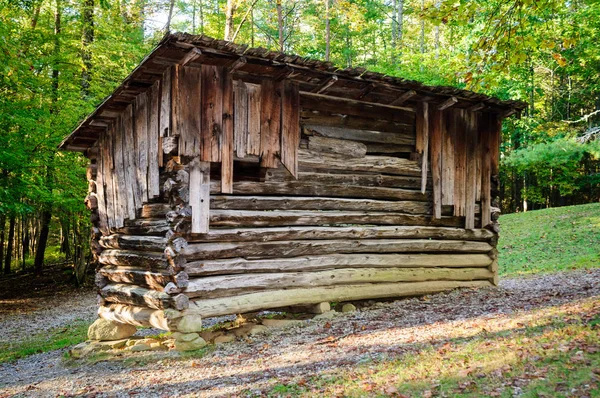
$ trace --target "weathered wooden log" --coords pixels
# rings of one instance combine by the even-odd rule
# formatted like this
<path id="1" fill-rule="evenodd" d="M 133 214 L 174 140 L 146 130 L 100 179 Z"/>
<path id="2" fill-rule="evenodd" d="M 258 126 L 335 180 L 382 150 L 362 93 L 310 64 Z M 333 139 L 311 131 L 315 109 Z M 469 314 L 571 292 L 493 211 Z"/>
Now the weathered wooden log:
<path id="1" fill-rule="evenodd" d="M 123 283 L 147 287 L 154 290 L 163 291 L 165 286 L 175 280 L 173 273 L 168 271 L 158 272 L 154 272 L 138 269 L 140 268 L 116 267 L 112 267 L 104 267 L 97 271 L 100 274 L 106 277 L 110 281 L 114 283 Z"/>
<path id="2" fill-rule="evenodd" d="M 407 226 L 414 225 L 431 226 L 460 227 L 464 224 L 460 217 L 443 217 L 439 219 L 433 219 L 429 216 L 395 213 L 381 213 L 341 212 L 276 211 L 271 212 L 249 211 L 229 211 L 213 210 L 211 216 L 211 227 L 231 227 L 235 226 L 246 227 L 269 227 L 315 225 L 342 225 L 355 224 L 378 225 L 403 225 Z M 143 233 L 145 225 L 132 222 L 125 228 L 120 229 L 120 232 L 136 234 Z M 154 234 L 159 228 L 165 233 L 171 231 L 171 224 L 166 221 L 155 221 L 154 227 Z M 182 222 L 177 225 L 177 233 L 190 233 L 189 223 Z"/>
<path id="3" fill-rule="evenodd" d="M 354 158 L 361 158 L 365 156 L 367 152 L 367 146 L 359 142 L 342 139 L 330 138 L 318 136 L 312 136 L 308 138 L 308 149 L 316 152 L 333 153 L 348 156 Z"/>
<path id="4" fill-rule="evenodd" d="M 279 290 L 297 288 L 306 288 L 350 284 L 437 281 L 467 281 L 488 279 L 493 277 L 493 273 L 485 268 L 348 268 L 313 272 L 270 273 L 266 274 L 236 275 L 205 277 L 190 280 L 189 285 L 184 293 L 191 298 L 200 297 L 204 299 L 231 296 L 265 290 Z"/>
<path id="5" fill-rule="evenodd" d="M 410 153 L 415 151 L 415 146 L 413 145 L 384 144 L 375 143 L 368 143 L 367 146 L 367 154 L 378 154 L 401 153 Z"/>
<path id="6" fill-rule="evenodd" d="M 401 145 L 415 145 L 415 138 L 413 134 L 405 134 L 391 133 L 369 130 L 356 130 L 354 129 L 314 125 L 304 125 L 304 134 L 321 136 L 334 139 L 349 140 L 370 143 L 377 143 Z"/>
<path id="7" fill-rule="evenodd" d="M 178 310 L 188 308 L 189 300 L 187 296 L 183 294 L 179 294 L 174 296 L 165 293 L 152 290 L 133 285 L 121 284 L 109 284 L 100 290 L 100 295 L 108 302 L 138 306 L 144 306 L 155 309 L 165 309 L 172 308 Z"/>
<path id="8" fill-rule="evenodd" d="M 353 198 L 379 199 L 388 200 L 407 200 L 428 201 L 428 195 L 416 190 L 400 189 L 381 187 L 335 184 L 329 184 L 325 185 L 317 184 L 305 181 L 261 182 L 242 181 L 233 183 L 233 193 L 240 195 L 279 195 L 332 197 Z M 211 182 L 211 194 L 220 194 L 220 185 L 218 181 Z"/>
<path id="9" fill-rule="evenodd" d="M 163 254 L 150 253 L 115 249 L 103 250 L 99 257 L 99 263 L 104 265 L 123 266 L 130 266 L 144 268 L 148 270 L 164 270 L 169 268 L 169 264 Z"/>
<path id="10" fill-rule="evenodd" d="M 125 225 L 120 228 L 112 228 L 110 232 L 115 233 L 129 235 L 140 235 L 163 236 L 171 229 L 170 224 L 166 220 L 162 219 L 157 220 L 155 219 L 138 219 L 134 220 L 126 220 Z"/>
<path id="11" fill-rule="evenodd" d="M 416 214 L 431 214 L 431 206 L 427 202 L 419 201 L 388 201 L 372 199 L 364 199 L 317 197 L 271 196 L 244 196 L 212 195 L 210 207 L 213 210 L 335 210 L 358 211 L 393 212 Z M 170 206 L 162 204 L 149 204 L 144 206 L 143 214 L 158 218 L 164 218 L 172 210 Z M 447 209 L 447 215 L 452 214 L 452 209 Z"/>
<path id="12" fill-rule="evenodd" d="M 419 201 L 388 201 L 369 199 L 335 198 L 323 197 L 256 196 L 214 196 L 211 200 L 211 209 L 218 210 L 306 210 L 310 211 L 321 210 L 360 211 L 366 212 L 370 211 L 379 212 L 393 212 L 415 214 L 431 214 L 431 206 L 427 202 Z"/>
<path id="13" fill-rule="evenodd" d="M 367 155 L 362 158 L 348 158 L 341 155 L 317 153 L 304 149 L 299 149 L 299 163 L 300 167 L 309 167 L 317 169 L 357 171 L 374 172 L 397 175 L 421 176 L 421 168 L 417 162 L 408 159 L 393 157 L 377 156 Z"/>
<path id="14" fill-rule="evenodd" d="M 185 264 L 185 272 L 191 276 L 223 275 L 227 274 L 281 272 L 307 272 L 326 269 L 369 267 L 373 268 L 402 267 L 406 268 L 417 267 L 489 267 L 493 260 L 486 254 L 335 254 L 331 255 L 307 256 L 302 257 L 252 260 L 241 258 L 191 261 Z"/>
<path id="15" fill-rule="evenodd" d="M 387 132 L 406 135 L 414 135 L 414 123 L 407 124 L 385 119 L 376 119 L 368 117 L 353 116 L 343 115 L 335 112 L 329 113 L 315 110 L 303 109 L 301 112 L 301 118 L 300 122 L 303 126 L 307 125 L 326 126 L 359 130 L 371 130 L 383 132 Z"/>
<path id="16" fill-rule="evenodd" d="M 356 116 L 386 119 L 407 124 L 414 124 L 415 116 L 414 108 L 384 105 L 380 104 L 337 97 L 301 92 L 300 99 L 300 104 L 302 108 L 349 115 Z"/>
<path id="17" fill-rule="evenodd" d="M 114 249 L 137 250 L 155 252 L 162 252 L 167 245 L 167 241 L 165 237 L 143 236 L 137 236 L 118 234 L 113 234 L 108 236 L 104 236 L 100 238 L 99 242 L 102 247 L 108 249 Z"/>
<path id="18" fill-rule="evenodd" d="M 464 287 L 488 287 L 492 285 L 489 281 L 429 281 L 425 282 L 401 283 L 363 284 L 343 285 L 327 287 L 307 288 L 260 292 L 231 297 L 211 299 L 199 299 L 191 301 L 189 307 L 184 313 L 188 315 L 195 314 L 204 317 L 217 316 L 226 314 L 243 313 L 277 307 L 316 303 L 327 301 L 347 301 L 363 299 L 388 298 L 429 294 Z"/>
<path id="19" fill-rule="evenodd" d="M 152 327 L 168 331 L 175 330 L 176 323 L 173 319 L 178 319 L 181 315 L 178 311 L 170 310 L 157 310 L 146 307 L 135 306 L 120 304 L 110 304 L 99 307 L 98 314 L 101 318 L 112 321 L 122 323 L 133 325 L 139 327 Z"/>
<path id="20" fill-rule="evenodd" d="M 213 229 L 207 234 L 194 234 L 186 236 L 188 243 L 197 242 L 235 242 L 299 240 L 344 239 L 375 239 L 379 238 L 412 239 L 443 239 L 477 241 L 494 241 L 495 235 L 487 229 L 479 229 L 467 230 L 459 228 L 410 226 L 376 226 L 328 227 L 291 227 L 257 228 Z"/>
<path id="21" fill-rule="evenodd" d="M 355 240 L 335 240 L 299 241 L 247 242 L 231 243 L 227 242 L 217 243 L 193 243 L 186 248 L 184 255 L 188 261 L 240 257 L 251 259 L 268 258 L 293 257 L 308 255 L 319 255 L 339 253 L 412 253 L 439 252 L 454 253 L 458 252 L 465 253 L 487 253 L 493 248 L 488 242 L 482 242 L 447 240 L 421 240 L 399 239 L 359 239 Z"/>
<path id="22" fill-rule="evenodd" d="M 227 210 L 213 210 L 211 216 L 211 227 L 266 227 L 312 225 L 336 225 L 359 224 L 382 225 L 409 225 L 432 226 L 458 226 L 462 225 L 461 218 L 447 217 L 437 220 L 427 216 L 396 213 L 371 212 L 313 211 L 249 211 Z"/>
<path id="23" fill-rule="evenodd" d="M 303 182 L 309 182 L 313 184 L 329 185 L 327 184 L 338 185 L 343 184 L 363 186 L 375 186 L 393 188 L 421 188 L 421 179 L 415 176 L 393 176 L 378 174 L 343 174 L 339 173 L 335 174 L 320 172 L 309 172 L 303 171 L 298 174 L 297 180 Z M 265 181 L 270 182 L 274 182 L 293 181 L 292 177 L 281 169 L 267 170 Z"/>

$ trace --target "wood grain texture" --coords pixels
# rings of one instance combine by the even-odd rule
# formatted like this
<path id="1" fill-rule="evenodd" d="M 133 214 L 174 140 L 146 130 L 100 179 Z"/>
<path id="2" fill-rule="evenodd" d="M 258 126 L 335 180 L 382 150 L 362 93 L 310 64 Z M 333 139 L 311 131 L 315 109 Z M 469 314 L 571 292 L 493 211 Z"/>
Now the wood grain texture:
<path id="1" fill-rule="evenodd" d="M 201 114 L 201 77 L 200 68 L 190 67 L 184 67 L 175 65 L 177 79 L 172 82 L 174 86 L 173 104 L 174 114 L 173 121 L 175 130 L 174 135 L 179 135 L 179 155 L 186 156 L 192 157 L 200 155 L 202 150 L 201 129 L 202 123 Z"/>
<path id="2" fill-rule="evenodd" d="M 291 240 L 364 239 L 424 239 L 481 241 L 492 242 L 496 236 L 492 232 L 486 229 L 479 229 L 467 230 L 460 228 L 438 227 L 406 226 L 360 226 L 341 226 L 337 227 L 319 226 L 274 227 L 262 228 L 246 228 L 214 229 L 206 234 L 200 234 L 184 235 L 187 243 L 222 242 L 282 241 Z M 159 246 L 159 242 L 153 241 L 148 242 L 148 239 L 163 239 L 156 237 L 129 237 L 125 235 L 112 235 L 101 240 L 101 246 L 107 248 L 135 249 L 152 248 Z"/>
<path id="3" fill-rule="evenodd" d="M 147 176 L 148 192 L 149 200 L 159 196 L 160 192 L 159 165 L 159 154 L 162 148 L 159 149 L 160 105 L 160 86 L 159 81 L 156 81 L 149 93 L 149 111 L 148 134 L 148 172 Z"/>
<path id="4" fill-rule="evenodd" d="M 160 84 L 160 95 L 159 136 L 162 137 L 171 136 L 171 82 L 172 72 L 170 67 L 165 69 Z"/>
<path id="5" fill-rule="evenodd" d="M 112 303 L 125 304 L 137 306 L 143 306 L 155 309 L 166 309 L 171 308 L 179 310 L 188 308 L 189 302 L 188 297 L 182 294 L 174 296 L 165 293 L 133 285 L 121 284 L 109 284 L 100 290 L 100 296 L 107 301 Z"/>
<path id="6" fill-rule="evenodd" d="M 304 127 L 305 134 L 312 135 L 316 135 L 331 138 L 343 139 L 361 142 L 364 142 L 403 145 L 415 145 L 415 139 L 413 134 L 406 134 L 383 132 L 375 130 L 363 129 L 355 129 L 309 124 L 305 124 Z"/>
<path id="7" fill-rule="evenodd" d="M 269 80 L 264 80 L 261 84 L 261 134 L 260 145 L 261 167 L 274 168 L 278 167 L 279 162 L 280 150 L 281 118 L 282 96 L 282 82 L 276 82 Z"/>
<path id="8" fill-rule="evenodd" d="M 393 239 L 357 239 L 353 240 L 282 241 L 272 242 L 230 242 L 208 243 L 192 243 L 183 251 L 187 261 L 243 257 L 248 259 L 296 257 L 306 255 L 317 255 L 341 253 L 433 253 L 437 252 L 470 253 L 487 253 L 493 248 L 489 243 L 473 241 Z"/>
<path id="9" fill-rule="evenodd" d="M 98 140 L 100 150 L 99 151 L 96 162 L 97 166 L 96 181 L 96 192 L 98 200 L 98 205 L 99 227 L 103 235 L 107 235 L 109 232 L 108 218 L 106 198 L 104 171 L 104 150 L 103 152 L 105 136 L 103 133 Z"/>
<path id="10" fill-rule="evenodd" d="M 261 120 L 262 96 L 261 85 L 247 84 L 248 100 L 248 134 L 247 153 L 251 155 L 255 155 L 259 156 L 261 153 Z"/>
<path id="11" fill-rule="evenodd" d="M 367 130 L 392 133 L 406 136 L 412 138 L 414 146 L 414 123 L 410 124 L 406 124 L 383 119 L 370 118 L 367 114 L 366 117 L 345 115 L 334 112 L 325 112 L 318 110 L 301 109 L 300 120 L 302 126 L 307 125 L 326 126 L 358 130 Z"/>
<path id="12" fill-rule="evenodd" d="M 433 192 L 433 214 L 434 218 L 441 218 L 442 214 L 442 142 L 443 138 L 442 133 L 442 122 L 443 116 L 442 111 L 432 108 L 430 116 L 430 137 L 429 142 L 431 165 L 431 169 Z"/>
<path id="13" fill-rule="evenodd" d="M 466 112 L 466 125 L 467 143 L 465 189 L 465 228 L 472 229 L 475 227 L 475 207 L 477 183 L 477 171 L 478 145 L 477 118 L 475 113 L 471 112 Z"/>
<path id="14" fill-rule="evenodd" d="M 454 154 L 455 135 L 454 122 L 454 115 L 452 111 L 443 111 L 442 136 L 442 155 L 441 159 L 442 165 L 442 205 L 454 205 L 454 181 L 455 177 Z"/>
<path id="15" fill-rule="evenodd" d="M 318 136 L 310 136 L 308 139 L 308 149 L 315 152 L 333 153 L 335 154 L 344 155 L 353 158 L 360 158 L 365 156 L 367 152 L 367 146 L 364 144 L 359 142 L 342 139 L 337 139 Z"/>
<path id="16" fill-rule="evenodd" d="M 421 167 L 417 162 L 407 159 L 384 156 L 376 156 L 368 155 L 362 158 L 351 158 L 341 155 L 319 153 L 304 149 L 299 149 L 299 164 L 301 168 L 305 167 L 322 170 L 338 170 L 349 171 L 376 172 L 386 174 L 416 176 L 421 176 Z"/>
<path id="17" fill-rule="evenodd" d="M 217 162 L 221 161 L 221 148 L 223 129 L 223 70 L 217 66 L 209 65 L 201 65 L 201 105 L 200 109 L 201 119 L 201 128 L 200 132 L 202 145 L 201 156 L 200 160 L 208 162 Z"/>
<path id="18" fill-rule="evenodd" d="M 481 177 L 482 181 L 481 188 L 481 227 L 485 227 L 491 223 L 491 164 L 492 158 L 491 149 L 491 140 L 494 136 L 491 131 L 491 115 L 485 112 L 482 116 L 482 124 L 479 130 L 479 137 L 482 149 L 481 156 L 481 162 L 482 166 L 481 171 Z"/>
<path id="19" fill-rule="evenodd" d="M 467 157 L 467 141 L 468 137 L 466 131 L 465 114 L 464 110 L 457 109 L 453 109 L 454 119 L 455 138 L 454 153 L 454 165 L 455 169 L 454 190 L 454 205 L 455 215 L 463 217 L 465 216 L 466 194 L 466 179 Z"/>
<path id="20" fill-rule="evenodd" d="M 142 205 L 141 198 L 137 196 L 138 192 L 136 173 L 135 174 L 137 158 L 132 148 L 135 148 L 135 144 L 133 128 L 133 108 L 130 104 L 123 112 L 123 129 L 122 133 L 123 137 L 123 145 L 125 149 L 123 152 L 123 165 L 125 173 L 125 181 L 127 192 L 127 199 L 128 219 L 132 220 L 136 218 L 136 210 Z"/>
<path id="21" fill-rule="evenodd" d="M 428 201 L 428 195 L 416 190 L 390 188 L 382 187 L 360 186 L 340 184 L 327 184 L 325 185 L 312 183 L 305 181 L 265 182 L 240 181 L 233 183 L 233 194 L 240 195 L 286 195 L 309 196 L 318 196 L 348 198 L 357 198 L 391 200 Z M 211 186 L 211 191 L 213 194 L 220 193 L 220 184 L 214 182 Z"/>
<path id="22" fill-rule="evenodd" d="M 198 299 L 191 301 L 189 307 L 184 313 L 188 315 L 194 314 L 205 317 L 236 313 L 244 313 L 264 309 L 292 305 L 317 303 L 327 301 L 350 301 L 360 299 L 369 299 L 390 297 L 415 296 L 444 291 L 462 287 L 488 287 L 492 284 L 487 281 L 431 281 L 427 282 L 403 283 L 360 284 L 313 288 L 306 288 L 261 292 L 246 294 L 234 297 L 211 299 Z"/>
<path id="23" fill-rule="evenodd" d="M 327 270 L 311 272 L 297 272 L 239 275 L 214 276 L 191 279 L 185 293 L 190 298 L 200 297 L 204 299 L 223 297 L 228 297 L 260 291 L 267 291 L 300 288 L 308 288 L 351 284 L 374 283 L 411 282 L 438 281 L 468 281 L 490 279 L 494 274 L 486 268 L 347 268 L 345 269 Z"/>
<path id="24" fill-rule="evenodd" d="M 100 318 L 116 322 L 129 324 L 139 327 L 152 327 L 167 331 L 174 330 L 171 326 L 166 314 L 166 311 L 152 309 L 146 306 L 135 306 L 123 304 L 112 304 L 108 303 L 107 305 L 101 305 L 98 310 L 98 314 Z"/>
<path id="25" fill-rule="evenodd" d="M 206 233 L 209 231 L 210 203 L 210 162 L 199 162 L 199 158 L 195 158 L 189 165 L 189 183 L 190 189 L 189 196 L 190 204 L 192 211 L 192 218 L 191 233 Z"/>
<path id="26" fill-rule="evenodd" d="M 299 88 L 297 83 L 286 81 L 283 84 L 281 134 L 281 163 L 295 178 L 298 173 L 298 149 L 301 136 L 299 114 L 300 110 L 299 101 Z"/>
<path id="27" fill-rule="evenodd" d="M 135 141 L 135 154 L 137 155 L 136 170 L 136 176 L 138 184 L 138 196 L 142 202 L 138 206 L 148 201 L 148 182 L 147 178 L 148 172 L 148 147 L 149 143 L 148 128 L 148 114 L 149 102 L 146 93 L 142 93 L 136 97 L 134 109 Z"/>
<path id="28" fill-rule="evenodd" d="M 236 80 L 233 82 L 234 92 L 234 150 L 237 157 L 241 158 L 246 157 L 248 141 L 248 109 L 249 105 L 248 100 L 248 92 L 246 84 L 240 80 Z"/>
<path id="29" fill-rule="evenodd" d="M 400 268 L 463 267 L 489 267 L 494 261 L 486 254 L 375 254 L 340 254 L 309 256 L 287 258 L 250 260 L 242 258 L 191 261 L 185 264 L 184 269 L 190 277 L 199 276 L 243 274 L 276 272 L 311 272 L 328 269 L 359 268 L 363 267 L 377 268 L 396 267 Z"/>
<path id="30" fill-rule="evenodd" d="M 234 100 L 233 81 L 230 74 L 224 74 L 222 81 L 223 85 L 222 108 L 222 123 L 223 129 L 221 147 L 221 189 L 222 193 L 232 193 L 233 186 L 234 168 Z"/>

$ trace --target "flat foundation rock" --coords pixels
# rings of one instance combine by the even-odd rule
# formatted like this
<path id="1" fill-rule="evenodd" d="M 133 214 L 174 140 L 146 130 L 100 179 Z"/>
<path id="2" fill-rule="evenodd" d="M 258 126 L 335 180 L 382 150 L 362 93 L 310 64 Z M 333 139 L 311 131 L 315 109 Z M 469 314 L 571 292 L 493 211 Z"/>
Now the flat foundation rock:
<path id="1" fill-rule="evenodd" d="M 207 345 L 207 342 L 201 337 L 197 337 L 197 338 L 193 340 L 188 342 L 180 341 L 175 340 L 175 349 L 178 351 L 191 351 L 196 350 L 202 348 Z"/>
<path id="2" fill-rule="evenodd" d="M 90 340 L 111 341 L 125 339 L 136 333 L 137 329 L 135 326 L 126 324 L 119 323 L 99 318 L 88 328 L 88 337 Z"/>

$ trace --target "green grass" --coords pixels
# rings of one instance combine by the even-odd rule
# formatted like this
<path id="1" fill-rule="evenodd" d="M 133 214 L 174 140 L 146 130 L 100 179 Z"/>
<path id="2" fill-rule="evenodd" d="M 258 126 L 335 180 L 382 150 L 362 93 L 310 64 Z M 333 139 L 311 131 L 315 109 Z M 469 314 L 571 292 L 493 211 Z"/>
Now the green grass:
<path id="1" fill-rule="evenodd" d="M 86 340 L 89 323 L 79 320 L 67 326 L 53 329 L 40 333 L 31 336 L 25 340 L 13 343 L 0 343 L 0 363 L 12 361 L 31 355 L 55 350 L 71 346 L 77 344 Z"/>
<path id="2" fill-rule="evenodd" d="M 522 213 L 508 214 L 500 217 L 501 232 L 498 245 L 499 253 L 499 271 L 501 276 L 512 276 L 530 274 L 555 272 L 565 270 L 596 267 L 600 267 L 600 203 L 538 210 Z"/>
<path id="3" fill-rule="evenodd" d="M 513 318 L 509 328 L 501 323 L 495 324 L 491 321 L 487 326 L 490 330 L 471 336 L 456 335 L 430 343 L 407 344 L 403 354 L 392 354 L 349 367 L 339 368 L 333 371 L 304 378 L 296 377 L 284 383 L 273 380 L 271 385 L 261 392 L 245 391 L 246 395 L 279 397 L 283 396 L 304 397 L 320 396 L 369 397 L 399 396 L 422 397 L 442 396 L 463 397 L 495 396 L 508 397 L 519 395 L 526 397 L 552 397 L 583 396 L 600 397 L 599 383 L 600 379 L 600 330 L 598 323 L 600 316 L 600 302 L 596 297 L 561 306 L 533 310 Z"/>

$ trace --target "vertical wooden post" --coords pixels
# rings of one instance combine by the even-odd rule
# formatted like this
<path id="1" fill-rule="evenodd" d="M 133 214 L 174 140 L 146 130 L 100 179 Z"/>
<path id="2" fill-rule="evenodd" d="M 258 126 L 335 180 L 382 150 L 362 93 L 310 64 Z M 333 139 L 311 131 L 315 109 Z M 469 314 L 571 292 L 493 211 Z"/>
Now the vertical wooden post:
<path id="1" fill-rule="evenodd" d="M 234 144 L 235 154 L 240 158 L 244 158 L 247 152 L 248 136 L 248 92 L 246 84 L 242 80 L 233 81 L 234 101 Z"/>
<path id="2" fill-rule="evenodd" d="M 281 162 L 295 178 L 297 177 L 298 169 L 298 150 L 300 139 L 300 123 L 299 88 L 297 83 L 285 82 L 283 89 L 282 108 L 281 143 Z"/>
<path id="3" fill-rule="evenodd" d="M 475 209 L 477 182 L 477 151 L 478 143 L 477 120 L 476 114 L 473 112 L 466 112 L 467 154 L 467 163 L 465 185 L 465 229 L 473 229 L 475 226 Z"/>
<path id="4" fill-rule="evenodd" d="M 482 149 L 481 154 L 481 172 L 482 176 L 481 191 L 481 227 L 483 228 L 491 223 L 491 149 L 490 140 L 493 139 L 493 135 L 491 131 L 491 117 L 489 113 L 484 113 L 482 116 L 482 124 L 479 129 L 480 144 Z"/>
<path id="5" fill-rule="evenodd" d="M 431 162 L 433 193 L 433 214 L 434 218 L 439 219 L 441 218 L 442 208 L 442 157 L 442 126 L 443 112 L 436 109 L 432 109 L 430 115 L 430 137 L 429 142 Z"/>
<path id="6" fill-rule="evenodd" d="M 223 96 L 223 69 L 216 66 L 208 65 L 202 65 L 201 70 L 201 106 L 200 110 L 201 116 L 201 125 L 202 161 L 221 162 L 221 156 L 223 103 L 222 94 Z"/>
<path id="7" fill-rule="evenodd" d="M 443 111 L 442 132 L 441 134 L 443 143 L 442 148 L 442 205 L 454 205 L 454 181 L 455 177 L 454 156 L 455 138 L 454 119 L 453 110 Z"/>
<path id="8" fill-rule="evenodd" d="M 465 121 L 465 113 L 463 109 L 456 109 L 453 111 L 454 115 L 454 122 L 453 127 L 455 131 L 454 150 L 454 165 L 455 169 L 454 190 L 454 215 L 460 217 L 465 217 L 465 200 L 466 170 L 467 144 L 467 139 Z"/>
<path id="9" fill-rule="evenodd" d="M 222 103 L 223 114 L 222 118 L 223 130 L 221 148 L 221 193 L 232 193 L 233 189 L 233 165 L 234 115 L 234 102 L 233 81 L 230 73 L 226 73 L 223 79 L 223 105 Z"/>
<path id="10" fill-rule="evenodd" d="M 421 153 L 421 192 L 425 193 L 427 185 L 428 165 L 429 131 L 429 104 L 426 102 L 420 102 L 417 111 L 418 117 L 421 121 L 417 127 L 421 130 L 417 132 L 417 137 L 416 150 Z"/>
<path id="11" fill-rule="evenodd" d="M 189 199 L 192 212 L 192 224 L 191 233 L 209 233 L 209 223 L 210 215 L 209 211 L 210 199 L 210 162 L 201 162 L 198 156 L 189 163 Z"/>
<path id="12" fill-rule="evenodd" d="M 260 143 L 261 167 L 270 168 L 274 168 L 278 167 L 278 157 L 280 149 L 281 113 L 281 92 L 282 82 L 277 82 L 270 80 L 264 80 L 261 85 L 261 132 Z"/>

